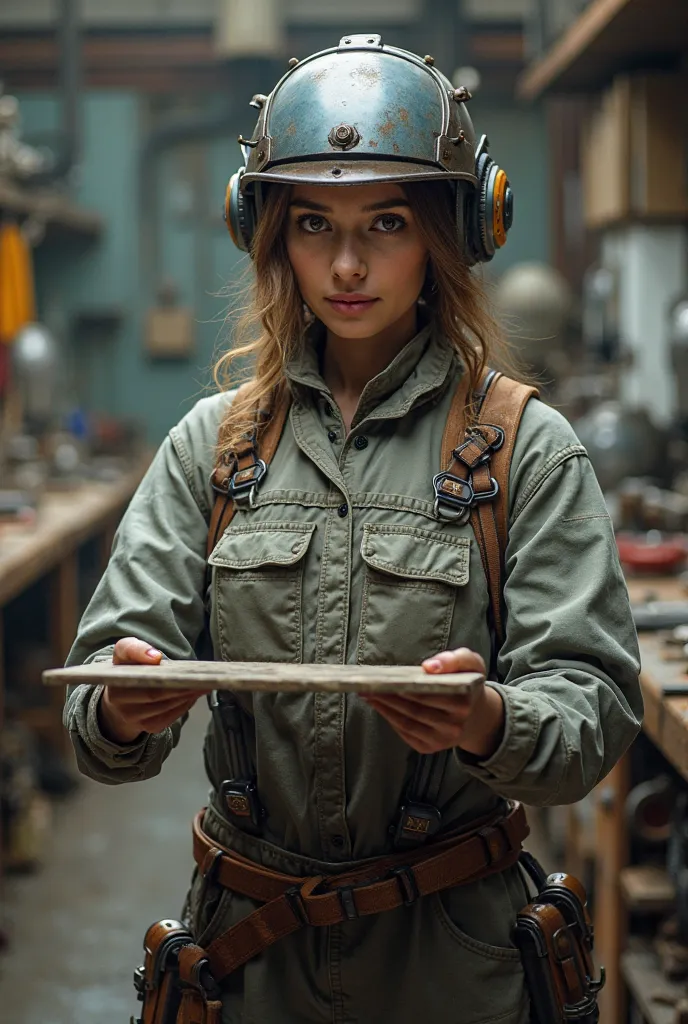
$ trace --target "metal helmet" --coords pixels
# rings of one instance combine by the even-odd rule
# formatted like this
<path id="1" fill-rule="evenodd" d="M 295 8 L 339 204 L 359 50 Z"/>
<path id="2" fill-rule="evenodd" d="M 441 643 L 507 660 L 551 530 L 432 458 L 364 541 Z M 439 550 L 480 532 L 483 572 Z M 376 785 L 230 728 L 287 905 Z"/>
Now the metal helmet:
<path id="1" fill-rule="evenodd" d="M 456 88 L 434 66 L 433 57 L 420 57 L 408 51 L 385 45 L 378 34 L 344 36 L 338 46 L 290 63 L 290 68 L 268 96 L 255 95 L 250 104 L 261 112 L 250 141 L 238 136 L 245 162 L 228 182 L 224 215 L 232 239 L 240 249 L 250 252 L 262 201 L 261 188 L 268 183 L 357 185 L 383 181 L 404 183 L 422 180 L 449 181 L 456 192 L 457 226 L 468 262 L 487 262 L 504 243 L 513 218 L 513 194 L 505 172 L 490 158 L 486 135 L 476 146 L 475 133 L 465 103 L 472 97 L 465 87 Z"/>

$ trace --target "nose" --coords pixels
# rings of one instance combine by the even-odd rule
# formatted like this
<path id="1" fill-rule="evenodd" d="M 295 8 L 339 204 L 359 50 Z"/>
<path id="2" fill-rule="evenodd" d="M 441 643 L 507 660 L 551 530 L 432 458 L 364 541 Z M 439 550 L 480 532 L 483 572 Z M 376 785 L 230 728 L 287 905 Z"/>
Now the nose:
<path id="1" fill-rule="evenodd" d="M 333 258 L 331 269 L 332 277 L 343 282 L 352 281 L 359 281 L 367 276 L 367 267 L 361 249 L 353 235 L 342 236 L 338 243 Z"/>

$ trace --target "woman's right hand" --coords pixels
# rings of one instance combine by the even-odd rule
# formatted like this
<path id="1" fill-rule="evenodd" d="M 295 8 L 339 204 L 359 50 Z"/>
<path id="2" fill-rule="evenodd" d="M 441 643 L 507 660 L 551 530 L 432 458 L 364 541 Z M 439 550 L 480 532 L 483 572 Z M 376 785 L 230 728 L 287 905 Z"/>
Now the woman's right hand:
<path id="1" fill-rule="evenodd" d="M 192 707 L 196 700 L 204 694 L 197 690 L 179 690 L 139 689 L 105 686 L 98 708 L 99 725 L 104 737 L 116 743 L 129 743 L 140 737 L 142 733 L 157 733 L 173 723 Z M 160 664 L 163 654 L 146 642 L 134 637 L 119 639 L 115 646 L 113 657 L 113 664 Z"/>

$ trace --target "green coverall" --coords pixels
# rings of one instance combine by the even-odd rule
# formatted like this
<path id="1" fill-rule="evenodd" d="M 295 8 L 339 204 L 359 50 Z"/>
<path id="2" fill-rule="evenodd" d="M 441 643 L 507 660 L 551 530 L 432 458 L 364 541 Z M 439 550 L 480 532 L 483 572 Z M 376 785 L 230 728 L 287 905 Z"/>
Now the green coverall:
<path id="1" fill-rule="evenodd" d="M 232 394 L 205 397 L 169 432 L 119 527 L 109 565 L 83 618 L 68 664 L 111 659 L 115 640 L 132 634 L 151 643 L 171 659 L 192 659 L 207 607 L 216 659 L 412 665 L 444 649 L 468 646 L 489 661 L 488 594 L 481 558 L 471 526 L 441 522 L 433 514 L 433 490 L 445 421 L 463 367 L 445 339 L 426 326 L 364 390 L 349 435 L 318 368 L 316 348 L 310 343 L 286 369 L 294 399 L 280 444 L 252 509 L 240 510 L 213 550 L 211 587 L 206 591 L 206 539 L 214 494 L 209 483 L 218 428 Z M 465 824 L 500 807 L 504 796 L 537 806 L 579 801 L 604 777 L 635 738 L 642 714 L 637 642 L 610 520 L 587 454 L 564 418 L 539 400 L 530 400 L 523 416 L 511 465 L 505 595 L 508 634 L 498 656 L 498 688 L 507 714 L 502 743 L 483 763 L 452 750 L 437 801 L 447 828 Z M 422 900 L 408 907 L 324 929 L 306 928 L 277 943 L 227 980 L 224 1002 L 224 1024 L 380 1024 L 527 1024 L 528 1003 L 520 960 L 510 936 L 516 913 L 529 899 L 520 870 L 514 869 Z M 358 860 L 389 852 L 389 832 L 417 757 L 374 709 L 354 694 L 258 694 L 241 696 L 259 793 L 267 815 L 261 837 L 247 835 L 226 820 L 215 788 L 233 773 L 211 724 L 204 746 L 211 790 L 205 830 L 220 842 L 273 869 L 298 875 L 346 871 Z M 69 692 L 64 716 L 82 773 L 110 785 L 156 776 L 178 739 L 182 723 L 120 747 L 99 731 L 97 710 L 102 688 L 81 685 Z M 194 874 L 186 909 L 201 946 L 254 909 L 256 904 Z"/>

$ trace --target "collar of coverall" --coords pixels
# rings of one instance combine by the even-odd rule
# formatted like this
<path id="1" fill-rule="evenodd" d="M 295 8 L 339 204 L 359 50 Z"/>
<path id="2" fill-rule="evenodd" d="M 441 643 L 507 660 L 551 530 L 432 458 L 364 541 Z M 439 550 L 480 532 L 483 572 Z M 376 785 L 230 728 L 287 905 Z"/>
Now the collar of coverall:
<path id="1" fill-rule="evenodd" d="M 457 357 L 453 349 L 441 333 L 430 322 L 423 325 L 415 336 L 404 346 L 387 367 L 369 382 L 363 391 L 352 427 L 371 414 L 377 419 L 401 418 L 414 406 L 429 400 L 446 385 L 450 372 L 456 363 Z M 307 334 L 303 347 L 285 367 L 285 374 L 292 384 L 296 399 L 312 403 L 314 391 L 327 401 L 332 401 L 332 396 L 322 377 L 320 369 L 320 354 L 324 339 L 323 326 L 319 324 Z"/>

